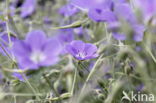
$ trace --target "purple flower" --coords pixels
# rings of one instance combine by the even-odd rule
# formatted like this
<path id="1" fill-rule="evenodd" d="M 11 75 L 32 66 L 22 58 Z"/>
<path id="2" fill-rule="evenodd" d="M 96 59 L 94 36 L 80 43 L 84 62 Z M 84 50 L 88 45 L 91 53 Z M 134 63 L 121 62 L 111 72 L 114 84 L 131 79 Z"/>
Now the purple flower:
<path id="1" fill-rule="evenodd" d="M 98 57 L 97 51 L 97 47 L 94 45 L 90 43 L 83 43 L 85 42 L 78 40 L 74 40 L 76 41 L 73 41 L 69 44 L 66 46 L 66 49 L 68 52 L 69 53 L 75 58 L 78 60 L 86 60 Z"/>
<path id="2" fill-rule="evenodd" d="M 141 25 L 134 25 L 133 27 L 134 31 L 133 40 L 137 42 L 139 42 L 143 40 L 144 33 L 145 29 L 145 27 Z"/>
<path id="3" fill-rule="evenodd" d="M 79 8 L 83 10 L 86 10 L 88 13 L 89 18 L 93 20 L 94 21 L 98 22 L 103 21 L 112 21 L 116 20 L 116 18 L 114 14 L 111 10 L 112 5 L 112 1 L 110 0 L 72 0 L 72 4 Z"/>
<path id="4" fill-rule="evenodd" d="M 126 35 L 123 34 L 127 34 L 127 32 L 123 32 L 121 31 L 123 27 L 122 28 L 122 23 L 126 23 L 128 27 L 133 28 L 131 29 L 133 33 L 134 31 L 134 35 L 133 40 L 137 41 L 137 42 L 142 40 L 143 37 L 144 27 L 139 26 L 139 25 L 136 18 L 134 12 L 133 14 L 133 10 L 128 3 L 124 2 L 117 2 L 119 3 L 114 3 L 114 7 L 113 5 L 114 10 L 115 11 L 113 11 L 116 16 L 117 20 L 113 22 L 109 22 L 108 24 L 108 28 L 111 29 L 112 33 L 113 31 L 113 37 L 117 40 L 125 40 L 127 39 Z M 120 30 L 120 34 L 119 32 Z"/>
<path id="5" fill-rule="evenodd" d="M 37 0 L 25 0 L 25 1 L 22 6 L 21 9 L 21 14 L 20 14 L 22 18 L 24 18 L 33 14 L 36 8 Z"/>
<path id="6" fill-rule="evenodd" d="M 64 16 L 72 16 L 80 11 L 74 6 L 70 4 L 68 4 L 59 9 L 59 13 Z"/>
<path id="7" fill-rule="evenodd" d="M 131 23 L 129 24 L 133 24 L 137 22 L 135 15 L 133 11 L 133 10 L 128 3 L 117 3 L 115 4 L 114 5 L 114 12 L 118 19 L 118 20 L 122 19 L 120 20 L 126 20 L 124 21 Z"/>
<path id="8" fill-rule="evenodd" d="M 141 0 L 136 0 L 134 4 L 140 9 L 142 13 L 145 20 L 145 21 L 149 21 L 155 14 L 156 16 L 156 0 L 144 0 L 144 2 Z"/>
<path id="9" fill-rule="evenodd" d="M 63 45 L 69 43 L 74 40 L 74 34 L 72 29 L 63 29 L 59 31 L 58 38 L 59 40 Z"/>
<path id="10" fill-rule="evenodd" d="M 18 62 L 20 68 L 25 69 L 36 69 L 40 67 L 41 66 L 49 66 L 57 63 L 59 59 L 58 55 L 59 55 L 61 48 L 60 44 L 57 39 L 47 38 L 46 37 L 44 32 L 40 30 L 34 30 L 36 31 L 29 32 L 25 40 L 18 40 L 18 41 L 14 43 L 13 48 L 13 53 L 15 56 Z"/>
<path id="11" fill-rule="evenodd" d="M 119 17 L 124 18 L 126 20 L 130 21 L 134 21 L 135 19 L 135 18 L 129 4 L 124 0 L 72 0 L 72 4 L 79 8 L 83 10 L 86 10 L 88 13 L 89 18 L 96 22 L 113 22 L 119 20 Z"/>
<path id="12" fill-rule="evenodd" d="M 126 35 L 124 34 L 117 33 L 113 33 L 113 37 L 117 40 L 126 40 Z"/>
<path id="13" fill-rule="evenodd" d="M 74 34 L 72 29 L 64 29 L 60 30 L 56 37 L 59 41 L 61 44 L 62 49 L 61 54 L 66 54 L 67 53 L 65 49 L 65 46 L 74 40 Z"/>
<path id="14" fill-rule="evenodd" d="M 89 18 L 96 22 L 102 22 L 100 21 L 107 22 L 111 22 L 116 21 L 116 17 L 112 11 L 105 9 L 95 8 L 91 8 L 93 9 L 90 9 L 88 14 Z"/>
<path id="15" fill-rule="evenodd" d="M 112 2 L 112 0 L 71 0 L 71 3 L 77 7 L 83 10 L 86 10 L 87 11 L 92 8 L 98 7 L 102 8 L 101 7 L 105 8 L 110 6 Z"/>

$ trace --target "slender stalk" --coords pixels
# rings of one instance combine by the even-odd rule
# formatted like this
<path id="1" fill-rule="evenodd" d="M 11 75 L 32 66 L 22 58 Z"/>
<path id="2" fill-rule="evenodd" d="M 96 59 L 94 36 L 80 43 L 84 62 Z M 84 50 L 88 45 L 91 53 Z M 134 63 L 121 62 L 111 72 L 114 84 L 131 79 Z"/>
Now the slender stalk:
<path id="1" fill-rule="evenodd" d="M 31 100 L 35 103 L 44 103 L 49 101 L 53 101 L 51 102 L 56 101 L 57 101 L 61 99 L 66 99 L 71 97 L 72 96 L 71 93 L 66 93 L 61 95 L 59 96 L 61 97 L 48 98 L 49 99 L 36 100 Z"/>
<path id="2" fill-rule="evenodd" d="M 75 68 L 74 72 L 75 70 L 74 74 L 73 85 L 72 84 L 71 95 L 75 94 L 74 93 L 74 91 L 76 83 L 77 71 L 77 70 L 79 66 L 80 62 L 78 60 L 77 68 Z"/>
<path id="3" fill-rule="evenodd" d="M 149 54 L 155 63 L 156 63 L 156 58 L 148 47 L 146 47 L 146 50 Z"/>
<path id="4" fill-rule="evenodd" d="M 19 70 L 15 69 L 11 70 L 13 69 L 1 68 L 2 69 L 5 71 L 12 73 L 25 73 L 27 71 L 25 70 Z"/>
<path id="5" fill-rule="evenodd" d="M 0 44 L 0 47 L 9 59 L 14 62 L 14 61 L 9 54 L 4 47 Z"/>
<path id="6" fill-rule="evenodd" d="M 51 84 L 50 80 L 46 77 L 46 74 L 43 74 L 43 76 L 49 86 L 55 94 L 55 95 L 59 97 L 59 94 L 58 93 Z"/>
<path id="7" fill-rule="evenodd" d="M 80 93 L 80 96 L 82 94 L 85 89 L 87 85 L 87 84 L 94 73 L 95 73 L 97 65 L 98 65 L 101 60 L 101 59 L 103 55 L 101 55 L 98 59 L 94 65 L 94 66 L 88 76 L 84 84 Z"/>
<path id="8" fill-rule="evenodd" d="M 14 103 L 17 103 L 16 96 L 12 96 L 14 97 Z"/>
<path id="9" fill-rule="evenodd" d="M 21 73 L 22 76 L 26 83 L 30 88 L 34 94 L 34 95 L 38 93 L 36 91 L 31 84 L 23 73 Z M 37 100 L 40 100 L 40 98 L 37 94 L 36 96 Z"/>
<path id="10" fill-rule="evenodd" d="M 9 42 L 9 46 L 12 45 L 11 38 L 11 36 L 9 28 L 9 17 L 8 16 L 10 12 L 9 9 L 9 2 L 11 1 L 7 0 L 6 1 L 6 26 L 8 37 Z"/>
<path id="11" fill-rule="evenodd" d="M 43 94 L 37 94 L 33 95 L 35 94 L 22 93 L 3 93 L 4 96 L 13 96 L 18 97 L 16 96 L 21 97 L 26 97 L 39 95 L 37 96 L 43 96 Z"/>

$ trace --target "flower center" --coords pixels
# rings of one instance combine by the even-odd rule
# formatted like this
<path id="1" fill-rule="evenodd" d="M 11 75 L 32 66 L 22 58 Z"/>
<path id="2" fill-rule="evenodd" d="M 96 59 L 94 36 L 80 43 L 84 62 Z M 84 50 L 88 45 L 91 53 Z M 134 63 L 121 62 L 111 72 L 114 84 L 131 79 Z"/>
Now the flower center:
<path id="1" fill-rule="evenodd" d="M 30 58 L 34 63 L 38 63 L 43 61 L 47 58 L 46 57 L 42 52 L 33 52 L 30 57 Z"/>
<path id="2" fill-rule="evenodd" d="M 83 52 L 79 52 L 76 56 L 77 57 L 85 58 L 86 56 L 87 55 Z"/>

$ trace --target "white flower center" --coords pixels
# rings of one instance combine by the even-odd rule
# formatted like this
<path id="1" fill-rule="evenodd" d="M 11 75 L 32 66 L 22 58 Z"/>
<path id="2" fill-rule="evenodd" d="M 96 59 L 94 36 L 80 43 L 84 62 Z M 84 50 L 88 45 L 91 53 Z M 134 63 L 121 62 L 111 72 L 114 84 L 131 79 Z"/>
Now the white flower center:
<path id="1" fill-rule="evenodd" d="M 77 57 L 85 58 L 86 56 L 87 55 L 83 52 L 79 52 L 76 56 Z"/>
<path id="2" fill-rule="evenodd" d="M 43 61 L 47 58 L 46 57 L 42 52 L 33 52 L 30 57 L 30 58 L 34 63 L 38 63 Z"/>

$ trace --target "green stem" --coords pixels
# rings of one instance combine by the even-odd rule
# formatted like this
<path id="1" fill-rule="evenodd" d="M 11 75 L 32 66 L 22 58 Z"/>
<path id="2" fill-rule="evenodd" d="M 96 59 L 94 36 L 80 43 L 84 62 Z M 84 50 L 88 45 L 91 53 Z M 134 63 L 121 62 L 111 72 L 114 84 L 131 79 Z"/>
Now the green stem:
<path id="1" fill-rule="evenodd" d="M 21 74 L 26 83 L 30 88 L 34 94 L 34 95 L 38 93 L 36 91 L 30 83 L 26 77 L 22 72 Z M 36 96 L 37 100 L 40 100 L 40 97 L 37 95 Z"/>
<path id="2" fill-rule="evenodd" d="M 51 84 L 50 80 L 46 77 L 46 74 L 43 74 L 43 76 L 49 86 L 55 94 L 58 98 L 59 96 L 59 94 Z"/>
<path id="3" fill-rule="evenodd" d="M 81 95 L 83 91 L 84 91 L 86 87 L 88 82 L 94 73 L 95 73 L 97 65 L 98 65 L 101 60 L 101 59 L 103 55 L 101 55 L 98 59 L 94 65 L 94 66 L 88 76 L 82 88 L 80 95 Z"/>
<path id="4" fill-rule="evenodd" d="M 14 103 L 17 103 L 16 96 L 12 96 L 14 97 Z"/>
<path id="5" fill-rule="evenodd" d="M 11 36 L 9 28 L 9 16 L 8 18 L 9 12 L 9 2 L 11 1 L 7 0 L 6 1 L 6 26 L 8 37 L 9 42 L 9 46 L 12 45 L 11 38 Z"/>
<path id="6" fill-rule="evenodd" d="M 14 62 L 14 61 L 9 54 L 4 47 L 0 44 L 0 47 L 9 59 Z"/>
<path id="7" fill-rule="evenodd" d="M 9 96 L 22 97 L 30 97 L 28 96 L 32 97 L 30 96 L 37 96 L 35 95 L 42 96 L 46 94 L 37 94 L 33 95 L 35 94 L 22 93 L 3 93 L 4 96 Z"/>
<path id="8" fill-rule="evenodd" d="M 74 90 L 76 82 L 77 72 L 78 67 L 76 68 L 75 69 L 74 76 L 73 83 L 71 91 L 71 95 L 75 94 L 74 93 Z M 79 66 L 79 61 L 78 64 L 77 66 Z"/>
<path id="9" fill-rule="evenodd" d="M 146 50 L 149 54 L 155 63 L 156 63 L 156 58 L 155 57 L 149 48 L 146 46 Z"/>

